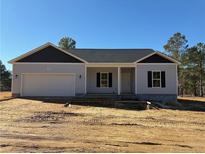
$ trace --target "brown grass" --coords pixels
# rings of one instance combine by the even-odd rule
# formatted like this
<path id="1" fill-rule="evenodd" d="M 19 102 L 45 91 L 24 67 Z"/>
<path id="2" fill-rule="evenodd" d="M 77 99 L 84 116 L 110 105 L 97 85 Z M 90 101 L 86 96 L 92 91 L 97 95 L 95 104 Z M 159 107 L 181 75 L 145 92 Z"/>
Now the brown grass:
<path id="1" fill-rule="evenodd" d="M 7 91 L 9 92 L 0 92 L 0 101 L 12 98 L 11 92 Z"/>
<path id="2" fill-rule="evenodd" d="M 185 97 L 178 97 L 178 100 L 193 101 L 205 102 L 205 97 L 193 97 L 187 96 Z"/>
<path id="3" fill-rule="evenodd" d="M 176 110 L 154 110 L 134 111 L 111 108 L 107 108 L 73 105 L 70 107 L 65 108 L 63 104 L 46 103 L 39 101 L 20 99 L 12 99 L 0 103 L 0 109 L 1 113 L 0 120 L 0 152 L 205 152 L 205 112 L 182 111 Z"/>

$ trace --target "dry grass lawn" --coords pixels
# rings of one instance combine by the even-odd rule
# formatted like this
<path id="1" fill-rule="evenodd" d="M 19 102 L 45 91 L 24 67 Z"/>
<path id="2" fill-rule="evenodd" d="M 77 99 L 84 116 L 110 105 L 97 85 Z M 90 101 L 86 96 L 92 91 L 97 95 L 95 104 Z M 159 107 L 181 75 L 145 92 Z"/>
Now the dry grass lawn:
<path id="1" fill-rule="evenodd" d="M 12 97 L 11 92 L 0 92 L 0 101 L 8 99 Z"/>
<path id="2" fill-rule="evenodd" d="M 62 104 L 47 103 L 39 101 L 16 98 L 0 102 L 0 152 L 205 152 L 205 112 L 184 111 L 174 110 L 167 110 L 163 109 L 159 110 L 150 110 L 138 111 L 109 108 L 87 106 L 73 105 L 67 108 Z"/>
<path id="3" fill-rule="evenodd" d="M 181 100 L 194 101 L 205 102 L 205 97 L 190 97 L 186 96 L 188 97 L 178 97 L 179 100 Z"/>

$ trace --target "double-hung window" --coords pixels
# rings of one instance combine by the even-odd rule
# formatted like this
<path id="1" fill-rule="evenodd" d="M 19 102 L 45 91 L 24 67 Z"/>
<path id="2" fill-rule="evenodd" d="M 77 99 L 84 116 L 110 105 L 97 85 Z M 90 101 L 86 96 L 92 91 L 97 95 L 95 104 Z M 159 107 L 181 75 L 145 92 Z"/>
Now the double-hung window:
<path id="1" fill-rule="evenodd" d="M 100 87 L 109 87 L 109 73 L 105 72 L 107 73 L 100 73 Z"/>
<path id="2" fill-rule="evenodd" d="M 97 80 L 96 85 L 96 87 L 108 88 L 109 86 L 109 88 L 112 87 L 112 73 L 110 72 L 98 72 L 96 76 L 96 82 Z"/>
<path id="3" fill-rule="evenodd" d="M 159 71 L 153 71 L 152 74 L 153 78 L 152 79 L 152 83 L 153 87 L 161 87 L 161 72 Z"/>
<path id="4" fill-rule="evenodd" d="M 148 87 L 150 88 L 154 87 L 152 88 L 165 88 L 166 86 L 166 78 L 165 71 L 148 71 Z"/>

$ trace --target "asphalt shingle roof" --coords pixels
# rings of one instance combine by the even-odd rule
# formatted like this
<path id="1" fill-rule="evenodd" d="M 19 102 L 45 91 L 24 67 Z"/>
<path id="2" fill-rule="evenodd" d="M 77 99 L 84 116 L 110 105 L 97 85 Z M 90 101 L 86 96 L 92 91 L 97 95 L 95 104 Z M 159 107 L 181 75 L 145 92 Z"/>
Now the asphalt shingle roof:
<path id="1" fill-rule="evenodd" d="M 129 63 L 134 62 L 154 52 L 156 52 L 152 49 L 68 49 L 66 51 L 71 53 L 84 60 L 88 62 L 99 63 Z"/>

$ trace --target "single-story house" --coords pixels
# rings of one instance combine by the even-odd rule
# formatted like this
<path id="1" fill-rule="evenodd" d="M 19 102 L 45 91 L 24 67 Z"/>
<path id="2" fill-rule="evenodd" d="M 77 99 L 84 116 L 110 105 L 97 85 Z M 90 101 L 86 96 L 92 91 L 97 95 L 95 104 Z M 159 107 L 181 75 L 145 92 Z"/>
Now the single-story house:
<path id="1" fill-rule="evenodd" d="M 90 94 L 97 94 L 101 95 L 103 94 L 116 95 L 131 94 L 140 99 L 148 100 L 148 99 L 164 101 L 176 101 L 178 88 L 177 69 L 178 62 L 172 58 L 164 54 L 157 52 L 152 49 L 62 49 L 51 43 L 47 43 L 26 53 L 10 61 L 13 67 L 12 88 L 12 94 L 15 96 L 60 96 L 64 97 L 83 96 Z"/>

